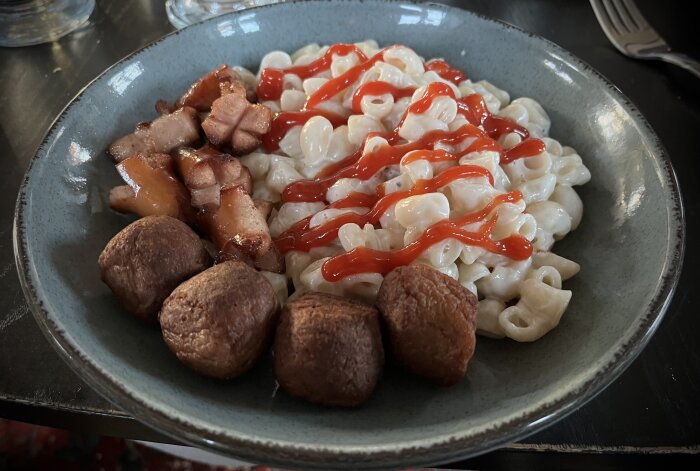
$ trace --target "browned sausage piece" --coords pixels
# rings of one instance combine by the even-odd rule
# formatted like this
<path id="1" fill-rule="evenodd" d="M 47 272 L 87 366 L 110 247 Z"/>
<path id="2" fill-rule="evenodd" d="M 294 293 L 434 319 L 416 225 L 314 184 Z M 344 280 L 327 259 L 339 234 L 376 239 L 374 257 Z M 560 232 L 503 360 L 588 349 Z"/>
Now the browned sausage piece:
<path id="1" fill-rule="evenodd" d="M 333 406 L 358 406 L 369 398 L 381 376 L 384 360 L 378 313 L 376 308 L 357 301 L 321 293 L 306 293 L 288 303 L 281 315 L 274 343 L 274 369 L 279 384 L 289 394 L 312 402 Z"/>
<path id="2" fill-rule="evenodd" d="M 219 208 L 202 211 L 198 214 L 198 221 L 219 250 L 224 251 L 229 244 L 234 244 L 239 249 L 253 259 L 264 256 L 270 248 L 272 241 L 267 223 L 250 196 L 242 187 L 238 186 L 221 191 Z"/>
<path id="3" fill-rule="evenodd" d="M 455 280 L 426 265 L 412 265 L 396 268 L 386 276 L 378 293 L 377 304 L 388 331 L 390 343 L 394 354 L 398 361 L 410 370 L 439 384 L 447 386 L 458 383 L 466 372 L 467 365 L 475 350 L 475 327 L 477 307 L 477 298 Z"/>
<path id="4" fill-rule="evenodd" d="M 240 185 L 248 194 L 252 193 L 252 178 L 247 168 L 241 164 L 239 160 L 232 156 L 222 152 L 209 144 L 207 144 L 199 149 L 183 148 L 179 149 L 175 155 L 178 171 L 183 181 L 190 192 L 192 205 L 201 209 L 216 209 L 220 203 L 220 192 Z"/>
<path id="5" fill-rule="evenodd" d="M 259 270 L 277 273 L 284 274 L 286 266 L 284 256 L 280 253 L 275 244 L 271 244 L 267 251 L 260 256 L 251 256 L 239 248 L 240 247 L 231 241 L 225 245 L 216 257 L 216 263 L 232 260 L 237 260 L 245 263 Z"/>
<path id="6" fill-rule="evenodd" d="M 117 170 L 127 184 L 115 187 L 110 192 L 109 199 L 111 208 L 117 211 L 127 213 L 133 213 L 143 216 L 161 215 L 174 217 L 184 221 L 190 221 L 194 219 L 194 211 L 190 204 L 190 196 L 187 190 L 183 185 L 174 175 L 170 156 L 166 154 L 151 154 L 149 155 L 138 155 L 127 158 L 117 165 Z"/>
<path id="7" fill-rule="evenodd" d="M 148 216 L 134 222 L 118 233 L 107 245 L 98 259 L 102 279 L 112 290 L 123 306 L 130 312 L 147 321 L 156 322 L 158 313 L 163 301 L 179 284 L 210 266 L 211 259 L 201 240 L 185 223 L 168 216 Z"/>
<path id="8" fill-rule="evenodd" d="M 165 301 L 159 317 L 164 340 L 170 349 L 185 365 L 206 376 L 227 379 L 237 377 L 249 369 L 269 346 L 279 310 L 279 305 L 273 288 L 265 277 L 244 263 L 237 261 L 230 261 L 215 266 L 194 277 L 177 287 Z"/>
<path id="9" fill-rule="evenodd" d="M 109 152 L 117 163 L 127 158 L 137 154 L 147 155 L 151 153 L 169 153 L 180 146 L 190 146 L 199 140 L 199 125 L 196 110 L 186 107 L 177 110 L 172 113 L 161 116 L 149 123 L 140 123 L 132 133 L 122 137 L 113 142 L 109 148 Z"/>
<path id="10" fill-rule="evenodd" d="M 241 89 L 242 93 L 246 95 L 249 101 L 255 101 L 255 90 L 245 84 L 236 71 L 232 69 L 227 65 L 222 65 L 203 76 L 188 89 L 176 102 L 176 107 L 190 106 L 194 108 L 198 111 L 208 111 L 211 107 L 213 102 L 224 94 L 233 92 L 238 93 L 237 88 Z"/>
<path id="11" fill-rule="evenodd" d="M 212 105 L 211 112 L 202 123 L 202 128 L 210 142 L 217 146 L 230 144 L 234 154 L 241 155 L 251 152 L 260 145 L 262 135 L 269 131 L 272 118 L 272 111 L 264 105 L 250 103 L 243 94 L 236 93 L 230 93 L 215 100 Z"/>

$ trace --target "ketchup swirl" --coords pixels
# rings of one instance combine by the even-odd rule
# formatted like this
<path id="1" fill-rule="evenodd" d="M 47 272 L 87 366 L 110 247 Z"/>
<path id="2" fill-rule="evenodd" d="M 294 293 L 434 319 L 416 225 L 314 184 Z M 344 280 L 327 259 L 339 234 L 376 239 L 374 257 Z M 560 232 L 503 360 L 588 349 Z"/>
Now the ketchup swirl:
<path id="1" fill-rule="evenodd" d="M 270 129 L 262 138 L 262 142 L 264 147 L 267 152 L 273 152 L 279 149 L 279 143 L 291 128 L 304 125 L 308 120 L 315 116 L 322 116 L 329 120 L 334 128 L 347 123 L 347 118 L 322 110 L 313 109 L 296 112 L 280 112 L 272 121 Z"/>
<path id="2" fill-rule="evenodd" d="M 315 92 L 307 99 L 306 108 L 313 108 L 317 106 L 321 103 L 333 97 L 349 86 L 354 83 L 361 77 L 363 73 L 370 69 L 375 63 L 383 59 L 384 52 L 387 48 L 369 59 L 365 59 L 364 61 L 348 70 L 342 74 L 326 82 Z"/>
<path id="3" fill-rule="evenodd" d="M 463 81 L 467 79 L 466 74 L 460 70 L 452 67 L 450 64 L 443 60 L 437 59 L 428 62 L 424 65 L 426 70 L 434 71 L 442 78 L 452 83 L 457 86 Z"/>
<path id="4" fill-rule="evenodd" d="M 404 156 L 400 162 L 403 166 L 421 160 L 425 160 L 429 162 L 436 163 L 440 162 L 453 161 L 459 158 L 455 155 L 447 152 L 441 149 L 434 150 L 425 149 L 416 151 Z"/>
<path id="5" fill-rule="evenodd" d="M 324 201 L 327 190 L 341 178 L 356 178 L 367 180 L 383 168 L 390 165 L 398 164 L 404 155 L 411 151 L 424 149 L 438 142 L 453 144 L 458 143 L 469 137 L 477 137 L 484 134 L 482 130 L 467 124 L 452 132 L 436 130 L 425 134 L 420 140 L 395 146 L 388 145 L 364 154 L 357 153 L 350 157 L 356 160 L 348 165 L 340 168 L 329 176 L 313 180 L 301 180 L 291 183 L 283 190 L 282 199 L 286 202 L 297 202 Z"/>
<path id="6" fill-rule="evenodd" d="M 457 101 L 459 112 L 471 123 L 475 125 L 481 125 L 490 137 L 496 138 L 507 133 L 514 132 L 526 139 L 529 135 L 527 129 L 508 119 L 492 115 L 488 110 L 482 96 L 475 93 Z"/>
<path id="7" fill-rule="evenodd" d="M 437 176 L 429 180 L 418 180 L 411 190 L 392 193 L 375 200 L 371 210 L 364 214 L 358 214 L 353 212 L 342 214 L 314 228 L 310 228 L 311 215 L 297 223 L 277 237 L 275 241 L 280 252 L 284 254 L 291 250 L 308 251 L 312 248 L 328 244 L 337 238 L 338 230 L 345 224 L 354 223 L 362 227 L 366 224 L 377 224 L 381 216 L 402 199 L 412 196 L 435 192 L 455 180 L 463 178 L 484 177 L 488 178 L 491 185 L 493 185 L 493 178 L 489 171 L 483 167 L 470 165 L 464 165 L 449 168 Z M 364 195 L 360 193 L 354 193 L 329 206 L 337 208 L 361 207 L 372 200 L 372 195 Z"/>
<path id="8" fill-rule="evenodd" d="M 352 53 L 356 54 L 362 61 L 368 61 L 366 56 L 357 46 L 350 44 L 336 44 L 329 47 L 323 56 L 307 65 L 299 66 L 295 66 L 285 69 L 266 68 L 261 73 L 257 89 L 257 95 L 262 100 L 275 100 L 279 99 L 283 91 L 283 79 L 285 74 L 292 74 L 296 75 L 303 80 L 314 76 L 324 71 L 329 69 L 333 59 L 333 55 L 345 56 Z"/>
<path id="9" fill-rule="evenodd" d="M 446 239 L 455 239 L 464 244 L 481 247 L 490 252 L 503 255 L 515 260 L 525 260 L 532 255 L 533 247 L 527 239 L 520 235 L 513 235 L 497 241 L 490 238 L 497 219 L 495 215 L 476 232 L 465 231 L 461 226 L 484 220 L 496 206 L 505 202 L 515 202 L 523 197 L 517 190 L 514 192 L 498 196 L 481 211 L 465 216 L 456 221 L 442 220 L 428 227 L 417 240 L 395 252 L 381 251 L 360 247 L 328 259 L 322 266 L 322 276 L 329 281 L 337 281 L 348 276 L 360 273 L 376 273 L 385 274 L 399 266 L 408 265 L 420 256 L 429 247 Z"/>
<path id="10" fill-rule="evenodd" d="M 517 145 L 508 150 L 501 157 L 500 164 L 503 165 L 510 163 L 517 159 L 537 155 L 545 151 L 545 143 L 539 139 L 533 138 L 527 138 Z"/>
<path id="11" fill-rule="evenodd" d="M 405 165 L 418 160 L 433 162 L 455 161 L 471 152 L 488 150 L 498 152 L 502 165 L 543 152 L 545 147 L 541 140 L 530 137 L 527 129 L 508 119 L 490 114 L 482 96 L 475 93 L 458 100 L 450 84 L 435 82 L 428 85 L 423 96 L 409 106 L 396 128 L 388 132 L 368 134 L 357 151 L 338 162 L 323 168 L 315 179 L 295 181 L 283 189 L 282 200 L 286 202 L 324 201 L 327 190 L 341 178 L 369 179 L 384 167 L 401 163 Z M 516 235 L 497 241 L 490 239 L 496 220 L 495 215 L 477 232 L 466 232 L 461 226 L 484 220 L 499 203 L 522 199 L 522 195 L 516 191 L 497 197 L 482 210 L 457 220 L 443 220 L 429 227 L 418 240 L 396 252 L 383 252 L 360 247 L 329 260 L 322 266 L 323 277 L 330 281 L 336 281 L 351 274 L 367 272 L 386 273 L 397 266 L 410 263 L 432 244 L 450 238 L 519 260 L 529 257 L 533 247 L 524 237 Z M 257 94 L 263 100 L 275 100 L 281 97 L 285 73 L 294 74 L 305 80 L 330 68 L 334 55 L 356 54 L 360 62 L 338 76 L 326 82 L 308 98 L 303 111 L 278 113 L 272 123 L 270 132 L 263 137 L 263 144 L 268 153 L 277 150 L 281 140 L 291 128 L 303 125 L 314 116 L 322 116 L 329 120 L 334 128 L 347 123 L 347 118 L 318 108 L 324 101 L 331 99 L 354 84 L 377 62 L 384 59 L 384 54 L 391 46 L 369 58 L 353 44 L 337 44 L 328 48 L 322 57 L 307 65 L 291 67 L 283 70 L 269 68 L 262 71 Z M 411 190 L 384 195 L 384 185 L 377 186 L 376 194 L 353 193 L 325 208 L 370 208 L 365 214 L 349 213 L 343 214 L 314 228 L 309 228 L 311 216 L 297 222 L 274 241 L 282 254 L 292 250 L 306 251 L 329 243 L 336 239 L 340 228 L 345 224 L 377 224 L 381 216 L 400 200 L 409 196 L 436 191 L 455 179 L 479 176 L 487 177 L 493 185 L 493 176 L 483 167 L 464 165 L 449 168 L 430 180 L 419 180 Z M 469 122 L 455 131 L 430 131 L 414 142 L 402 143 L 399 131 L 409 114 L 424 114 L 440 95 L 456 100 L 458 112 Z M 372 81 L 355 88 L 352 98 L 352 112 L 361 113 L 362 97 L 390 94 L 396 100 L 414 95 L 416 87 L 399 88 L 385 82 Z M 443 79 L 455 85 L 466 79 L 466 75 L 443 60 L 434 60 L 425 64 L 425 69 L 436 72 Z M 505 152 L 494 139 L 508 133 L 517 133 L 523 138 L 521 143 Z M 469 145 L 461 151 L 451 153 L 433 147 L 438 144 L 455 146 L 471 138 Z M 365 153 L 366 142 L 378 135 L 388 143 Z"/>
<path id="12" fill-rule="evenodd" d="M 297 202 L 324 201 L 326 191 L 337 181 L 342 178 L 353 178 L 368 179 L 383 167 L 398 163 L 407 152 L 431 147 L 440 141 L 450 141 L 450 135 L 440 131 L 429 132 L 420 139 L 411 143 L 399 145 L 392 145 L 400 140 L 399 131 L 409 113 L 421 114 L 426 112 L 437 97 L 446 96 L 455 99 L 454 91 L 447 85 L 441 82 L 433 82 L 428 85 L 423 96 L 408 107 L 401 121 L 394 130 L 388 133 L 370 133 L 358 151 L 340 162 L 330 165 L 321 171 L 315 180 L 300 180 L 289 185 L 283 190 L 282 199 L 286 202 L 292 201 Z M 508 161 L 538 154 L 545 148 L 538 139 L 525 139 L 529 144 L 522 147 L 516 146 L 510 154 L 504 154 L 490 134 L 508 132 L 517 132 L 525 137 L 529 136 L 526 129 L 511 121 L 493 117 L 488 111 L 480 95 L 472 94 L 464 100 L 457 100 L 458 110 L 472 125 L 467 136 L 463 136 L 461 140 L 468 136 L 479 138 L 470 145 L 467 153 L 482 150 L 492 150 L 500 152 Z M 390 145 L 368 153 L 363 155 L 365 145 L 368 139 L 375 136 L 380 136 L 386 139 Z M 463 134 L 466 126 L 462 126 L 456 133 Z M 481 125 L 486 129 L 485 133 L 476 127 Z"/>

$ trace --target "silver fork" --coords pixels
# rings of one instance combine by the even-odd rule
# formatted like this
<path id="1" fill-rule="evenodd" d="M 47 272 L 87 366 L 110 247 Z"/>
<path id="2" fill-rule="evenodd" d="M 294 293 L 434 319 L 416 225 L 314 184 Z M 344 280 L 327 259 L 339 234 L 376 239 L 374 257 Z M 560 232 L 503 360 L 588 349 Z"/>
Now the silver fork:
<path id="1" fill-rule="evenodd" d="M 652 59 L 661 60 L 681 67 L 700 78 L 700 63 L 686 55 L 681 53 L 673 52 L 664 40 L 647 22 L 632 0 L 590 0 L 595 14 L 605 34 L 615 47 L 626 56 L 639 59 Z"/>

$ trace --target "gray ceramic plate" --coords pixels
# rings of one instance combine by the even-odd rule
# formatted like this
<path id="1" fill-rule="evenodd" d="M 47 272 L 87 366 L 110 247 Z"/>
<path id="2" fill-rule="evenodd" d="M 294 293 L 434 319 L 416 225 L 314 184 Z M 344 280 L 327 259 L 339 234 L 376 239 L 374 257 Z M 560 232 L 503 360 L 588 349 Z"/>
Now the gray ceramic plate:
<path id="1" fill-rule="evenodd" d="M 504 24 L 448 7 L 415 4 L 323 1 L 281 4 L 243 12 L 199 24 L 169 36 L 116 64 L 87 87 L 56 120 L 33 160 L 20 193 L 17 207 L 15 248 L 24 290 L 40 326 L 76 371 L 111 400 L 147 424 L 180 439 L 249 460 L 305 467 L 387 467 L 436 463 L 467 457 L 524 437 L 577 408 L 614 379 L 638 354 L 660 321 L 676 283 L 682 259 L 684 228 L 678 187 L 668 157 L 650 127 L 628 100 L 594 70 L 556 45 Z M 196 78 L 219 63 L 241 64 L 254 69 L 264 53 L 275 48 L 291 51 L 313 40 L 323 43 L 355 41 L 375 37 L 381 44 L 406 43 L 426 57 L 442 56 L 477 79 L 487 78 L 516 96 L 530 96 L 540 101 L 552 117 L 552 136 L 580 151 L 594 178 L 580 190 L 586 209 L 582 227 L 557 246 L 557 251 L 581 263 L 582 271 L 566 286 L 574 291 L 572 302 L 559 327 L 533 345 L 481 339 L 465 380 L 455 388 L 439 389 L 390 369 L 372 399 L 359 410 L 326 409 L 305 404 L 276 392 L 268 358 L 246 377 L 227 383 L 200 378 L 180 365 L 164 346 L 157 329 L 149 329 L 124 314 L 99 278 L 96 260 L 103 246 L 130 220 L 107 209 L 107 193 L 119 179 L 104 151 L 109 142 L 131 130 L 137 121 L 153 118 L 155 98 L 174 99 Z"/>

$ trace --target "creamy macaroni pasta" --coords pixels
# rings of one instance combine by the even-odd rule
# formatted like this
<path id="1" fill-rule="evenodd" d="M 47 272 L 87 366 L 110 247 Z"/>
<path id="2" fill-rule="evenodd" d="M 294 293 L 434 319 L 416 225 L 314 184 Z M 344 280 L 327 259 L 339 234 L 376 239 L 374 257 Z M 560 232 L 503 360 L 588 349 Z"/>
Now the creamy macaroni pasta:
<path id="1" fill-rule="evenodd" d="M 257 85 L 259 101 L 276 112 L 271 131 L 264 138 L 264 149 L 241 158 L 254 177 L 254 197 L 278 203 L 268 222 L 272 236 L 286 260 L 286 275 L 265 274 L 283 297 L 290 278 L 296 294 L 311 290 L 374 300 L 384 275 L 397 265 L 425 263 L 458 281 L 479 297 L 477 329 L 483 335 L 533 342 L 557 325 L 572 295 L 561 283 L 578 272 L 579 265 L 552 252 L 552 245 L 579 225 L 584 207 L 573 187 L 587 182 L 591 175 L 576 151 L 549 137 L 550 118 L 534 99 L 523 97 L 512 100 L 507 92 L 484 80 L 475 82 L 442 60 L 425 60 L 407 46 L 395 45 L 380 49 L 375 41 L 327 46 L 311 44 L 291 54 L 275 50 L 263 58 L 257 75 L 238 67 L 241 77 Z"/>

